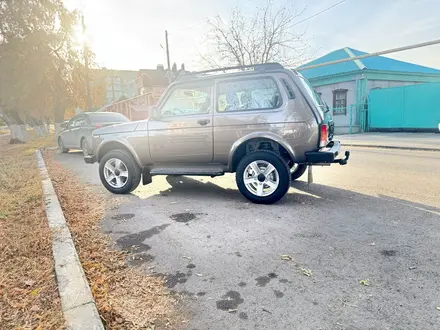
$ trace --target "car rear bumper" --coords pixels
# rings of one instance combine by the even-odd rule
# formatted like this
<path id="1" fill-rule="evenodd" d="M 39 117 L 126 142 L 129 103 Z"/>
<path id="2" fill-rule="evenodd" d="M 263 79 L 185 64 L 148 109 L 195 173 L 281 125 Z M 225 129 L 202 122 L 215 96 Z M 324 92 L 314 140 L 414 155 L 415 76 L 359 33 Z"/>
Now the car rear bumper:
<path id="1" fill-rule="evenodd" d="M 88 156 L 84 156 L 84 159 L 85 163 L 90 164 L 92 164 L 96 162 L 96 157 L 93 155 L 86 155 Z"/>
<path id="2" fill-rule="evenodd" d="M 350 156 L 350 152 L 348 151 L 345 152 L 345 158 L 337 159 L 338 154 L 339 155 L 341 144 L 339 141 L 331 141 L 327 146 L 317 151 L 309 152 L 305 152 L 306 158 L 306 163 L 310 165 L 329 164 L 333 163 L 337 163 L 341 165 L 345 165 L 348 161 Z"/>

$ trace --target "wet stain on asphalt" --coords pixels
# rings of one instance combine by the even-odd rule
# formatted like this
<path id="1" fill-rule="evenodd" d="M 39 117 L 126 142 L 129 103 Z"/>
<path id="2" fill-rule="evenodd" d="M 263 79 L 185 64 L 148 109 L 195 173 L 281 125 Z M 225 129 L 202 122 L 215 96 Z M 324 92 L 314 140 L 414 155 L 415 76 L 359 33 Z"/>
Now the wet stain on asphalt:
<path id="1" fill-rule="evenodd" d="M 306 238 L 318 238 L 322 237 L 322 234 L 314 232 L 304 232 L 302 233 L 298 233 L 294 234 L 295 237 Z"/>
<path id="2" fill-rule="evenodd" d="M 242 281 L 243 282 L 238 283 L 238 286 L 243 287 L 244 287 L 248 284 L 247 283 Z"/>
<path id="3" fill-rule="evenodd" d="M 187 265 L 187 268 L 192 269 L 196 268 L 195 264 L 190 263 L 190 264 Z"/>
<path id="4" fill-rule="evenodd" d="M 206 295 L 206 292 L 199 292 L 198 291 L 197 296 L 201 297 Z"/>
<path id="5" fill-rule="evenodd" d="M 129 257 L 128 258 L 128 262 L 130 266 L 135 266 L 133 267 L 139 266 L 145 263 L 153 261 L 155 259 L 152 255 L 144 253 L 137 253 Z"/>
<path id="6" fill-rule="evenodd" d="M 381 250 L 380 252 L 382 255 L 387 257 L 396 256 L 397 252 L 398 251 L 392 250 Z"/>
<path id="7" fill-rule="evenodd" d="M 284 284 L 289 283 L 290 283 L 290 281 L 286 279 L 280 279 L 279 282 Z"/>
<path id="8" fill-rule="evenodd" d="M 120 234 L 120 235 L 124 234 L 128 234 L 131 232 L 125 231 L 119 231 L 107 230 L 103 232 L 106 234 Z"/>
<path id="9" fill-rule="evenodd" d="M 235 255 L 238 257 L 242 257 L 242 254 L 241 253 L 237 251 L 236 253 L 235 251 Z"/>
<path id="10" fill-rule="evenodd" d="M 187 224 L 189 222 L 196 219 L 198 215 L 206 215 L 206 213 L 194 213 L 186 212 L 184 213 L 180 213 L 171 215 L 170 218 L 175 221 L 178 222 Z"/>
<path id="11" fill-rule="evenodd" d="M 121 221 L 127 220 L 131 219 L 135 217 L 135 214 L 117 214 L 111 217 L 112 220 Z"/>
<path id="12" fill-rule="evenodd" d="M 270 273 L 266 276 L 262 276 L 255 279 L 257 282 L 257 284 L 255 285 L 262 287 L 266 286 L 272 279 L 277 278 L 278 275 L 274 273 Z"/>
<path id="13" fill-rule="evenodd" d="M 177 222 L 186 223 L 195 219 L 196 219 L 196 214 L 192 213 L 177 213 L 179 214 L 174 214 L 170 216 L 171 219 Z"/>
<path id="14" fill-rule="evenodd" d="M 282 298 L 284 295 L 284 293 L 280 291 L 276 290 L 273 290 L 274 292 L 275 297 L 280 298 Z"/>
<path id="15" fill-rule="evenodd" d="M 248 320 L 248 317 L 247 313 L 241 312 L 240 312 L 238 316 L 240 319 L 244 320 Z"/>
<path id="16" fill-rule="evenodd" d="M 123 250 L 129 251 L 133 251 L 133 247 L 135 247 L 135 252 L 149 251 L 151 248 L 149 245 L 141 243 L 146 239 L 158 234 L 169 226 L 171 224 L 163 224 L 165 225 L 155 226 L 150 229 L 136 233 L 125 235 L 117 239 L 116 242 Z"/>
<path id="17" fill-rule="evenodd" d="M 222 300 L 217 301 L 216 303 L 217 309 L 223 310 L 224 311 L 228 311 L 232 309 L 237 309 L 238 305 L 244 302 L 244 299 L 241 298 L 241 294 L 239 292 L 235 291 L 228 291 L 223 297 L 222 295 Z"/>
<path id="18" fill-rule="evenodd" d="M 168 288 L 174 288 L 178 283 L 182 284 L 187 282 L 187 274 L 180 272 L 176 272 L 176 274 L 166 276 L 165 283 Z"/>

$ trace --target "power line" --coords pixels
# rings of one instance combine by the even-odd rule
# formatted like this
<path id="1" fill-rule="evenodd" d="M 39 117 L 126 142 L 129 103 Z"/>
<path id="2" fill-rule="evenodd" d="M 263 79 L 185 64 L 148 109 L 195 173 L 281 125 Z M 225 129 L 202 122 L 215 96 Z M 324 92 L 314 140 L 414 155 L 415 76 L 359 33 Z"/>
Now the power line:
<path id="1" fill-rule="evenodd" d="M 183 28 L 178 30 L 172 33 L 177 33 L 202 25 L 207 24 L 207 20 L 200 22 Z M 251 0 L 247 0 L 241 4 L 238 5 L 233 8 L 239 8 L 250 2 L 251 2 Z M 212 15 L 214 16 L 218 15 L 216 14 L 217 15 Z M 209 18 L 208 16 L 207 18 Z M 170 34 L 172 34 L 171 32 Z"/>
<path id="2" fill-rule="evenodd" d="M 346 0 L 342 0 L 337 3 L 331 6 L 326 8 L 319 12 L 314 14 L 313 15 L 298 22 L 297 22 L 289 27 L 290 28 L 291 28 L 302 23 L 315 17 L 337 6 L 345 2 L 346 2 Z"/>
<path id="3" fill-rule="evenodd" d="M 397 52 L 419 48 L 433 45 L 440 44 L 440 39 L 430 41 L 411 45 L 386 50 L 368 54 L 338 60 L 302 67 L 295 69 L 301 71 L 320 67 L 335 64 L 352 61 L 360 59 L 372 57 L 392 53 Z"/>

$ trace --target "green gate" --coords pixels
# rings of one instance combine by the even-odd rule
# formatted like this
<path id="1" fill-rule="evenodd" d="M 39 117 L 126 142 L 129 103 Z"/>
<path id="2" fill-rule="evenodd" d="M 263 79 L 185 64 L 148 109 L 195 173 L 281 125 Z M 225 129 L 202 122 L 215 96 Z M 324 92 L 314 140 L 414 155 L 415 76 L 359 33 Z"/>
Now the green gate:
<path id="1" fill-rule="evenodd" d="M 427 84 L 422 84 L 391 88 L 371 90 L 368 103 L 368 120 L 371 130 L 418 130 L 437 131 L 440 120 L 440 83 L 429 83 Z"/>

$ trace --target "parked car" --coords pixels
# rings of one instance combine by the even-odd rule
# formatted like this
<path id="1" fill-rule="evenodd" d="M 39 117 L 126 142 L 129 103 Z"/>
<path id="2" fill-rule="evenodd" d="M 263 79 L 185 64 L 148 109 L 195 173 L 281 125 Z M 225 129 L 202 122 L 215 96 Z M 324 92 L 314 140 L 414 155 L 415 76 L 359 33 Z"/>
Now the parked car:
<path id="1" fill-rule="evenodd" d="M 154 175 L 189 175 L 218 176 L 228 172 L 235 172 L 237 186 L 241 193 L 252 202 L 270 204 L 279 200 L 287 193 L 292 180 L 299 178 L 305 171 L 308 165 L 328 165 L 332 163 L 346 164 L 350 155 L 348 151 L 343 159 L 337 159 L 341 142 L 329 140 L 329 127 L 320 100 L 304 77 L 294 70 L 289 70 L 278 64 L 269 64 L 218 69 L 184 75 L 168 87 L 148 120 L 127 123 L 94 131 L 92 140 L 93 153 L 85 157 L 85 163 L 99 162 L 99 175 L 104 186 L 110 191 L 117 194 L 129 193 L 137 187 L 142 177 L 144 184 L 150 184 Z"/>
<path id="2" fill-rule="evenodd" d="M 61 152 L 66 153 L 71 149 L 82 149 L 85 156 L 91 152 L 92 140 L 92 132 L 99 128 L 129 122 L 129 119 L 119 113 L 101 112 L 86 112 L 75 116 L 69 121 L 60 125 L 63 129 L 58 136 L 58 145 Z"/>

